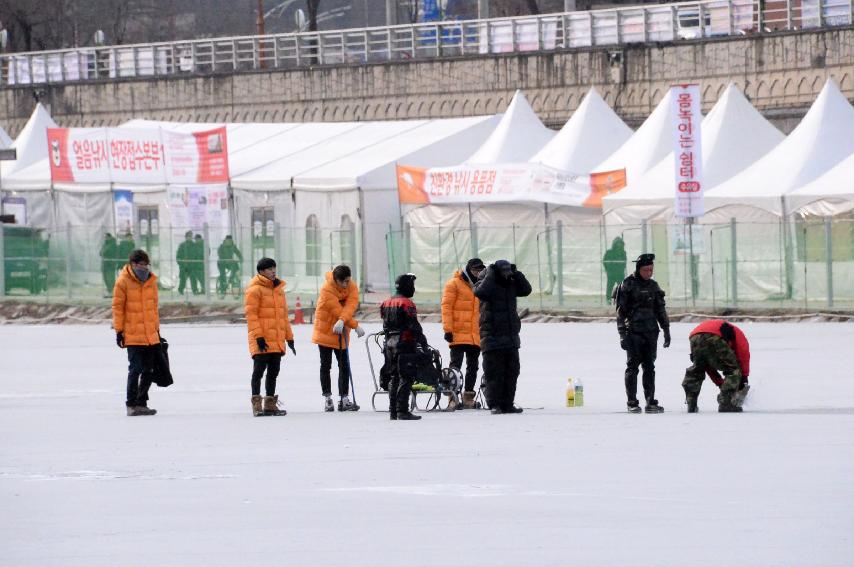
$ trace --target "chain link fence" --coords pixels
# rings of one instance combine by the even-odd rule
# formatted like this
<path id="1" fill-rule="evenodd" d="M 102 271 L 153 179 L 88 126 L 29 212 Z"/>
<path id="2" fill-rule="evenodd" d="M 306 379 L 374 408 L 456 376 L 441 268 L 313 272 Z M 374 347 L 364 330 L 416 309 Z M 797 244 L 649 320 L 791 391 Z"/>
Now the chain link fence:
<path id="1" fill-rule="evenodd" d="M 726 309 L 730 308 L 783 309 L 854 309 L 854 216 L 837 217 L 798 217 L 776 222 L 731 222 L 715 224 L 647 223 L 633 225 L 553 223 L 549 225 L 469 226 L 404 226 L 403 230 L 390 232 L 387 237 L 390 276 L 408 271 L 416 274 L 419 301 L 439 303 L 445 282 L 472 257 L 479 257 L 487 263 L 506 258 L 526 274 L 534 290 L 531 296 L 519 303 L 525 307 L 544 310 L 595 310 L 609 307 L 613 286 L 634 270 L 633 260 L 644 251 L 656 254 L 654 277 L 666 292 L 668 305 L 680 308 Z"/>

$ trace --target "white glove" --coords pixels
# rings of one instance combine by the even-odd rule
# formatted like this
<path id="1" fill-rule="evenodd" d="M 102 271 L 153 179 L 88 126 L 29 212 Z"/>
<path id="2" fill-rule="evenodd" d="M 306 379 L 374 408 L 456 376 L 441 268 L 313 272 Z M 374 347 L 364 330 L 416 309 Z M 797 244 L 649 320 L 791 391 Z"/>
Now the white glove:
<path id="1" fill-rule="evenodd" d="M 360 325 L 356 327 L 355 331 L 357 335 L 358 338 L 362 338 L 365 334 L 365 332 L 363 328 Z"/>
<path id="2" fill-rule="evenodd" d="M 333 333 L 336 334 L 340 335 L 343 333 L 344 325 L 344 321 L 340 319 L 335 323 L 335 324 L 332 329 Z"/>

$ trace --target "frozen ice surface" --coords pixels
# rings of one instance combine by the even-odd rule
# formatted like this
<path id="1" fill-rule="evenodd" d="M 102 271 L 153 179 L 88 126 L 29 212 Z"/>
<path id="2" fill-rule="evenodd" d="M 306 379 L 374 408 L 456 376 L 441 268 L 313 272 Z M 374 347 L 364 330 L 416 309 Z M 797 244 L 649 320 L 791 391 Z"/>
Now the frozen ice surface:
<path id="1" fill-rule="evenodd" d="M 673 325 L 673 347 L 658 350 L 658 398 L 667 411 L 661 415 L 627 415 L 622 381 L 623 361 L 614 324 L 524 324 L 521 373 L 517 401 L 530 410 L 521 415 L 497 416 L 475 411 L 427 415 L 419 422 L 389 422 L 387 414 L 370 411 L 371 384 L 363 341 L 354 339 L 351 353 L 361 412 L 323 414 L 316 347 L 310 344 L 310 326 L 296 327 L 297 357 L 286 356 L 278 387 L 289 416 L 256 418 L 250 416 L 249 389 L 250 360 L 243 326 L 163 326 L 169 340 L 176 385 L 150 393 L 158 416 L 127 418 L 123 409 L 126 357 L 107 326 L 0 326 L 0 565 L 348 565 L 852 565 L 854 550 L 854 386 L 851 367 L 854 325 L 829 323 L 742 324 L 753 349 L 751 396 L 743 414 L 717 414 L 713 386 L 706 381 L 697 416 L 685 414 L 680 382 L 688 360 L 687 324 Z M 584 379 L 585 408 L 562 407 L 568 376 Z M 431 345 L 444 345 L 440 325 L 426 325 Z"/>

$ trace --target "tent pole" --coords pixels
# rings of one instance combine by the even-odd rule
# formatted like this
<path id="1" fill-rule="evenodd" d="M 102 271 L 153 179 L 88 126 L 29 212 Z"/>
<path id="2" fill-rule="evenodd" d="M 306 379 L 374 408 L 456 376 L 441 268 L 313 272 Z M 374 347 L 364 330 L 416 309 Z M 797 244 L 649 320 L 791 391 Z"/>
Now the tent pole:
<path id="1" fill-rule="evenodd" d="M 833 297 L 834 293 L 833 288 L 833 256 L 832 233 L 832 224 L 830 216 L 826 216 L 825 219 L 826 261 L 827 281 L 827 306 L 832 309 L 833 305 Z"/>
<path id="2" fill-rule="evenodd" d="M 361 256 L 359 263 L 360 268 L 357 277 L 360 284 L 362 294 L 366 293 L 368 288 L 367 279 L 366 237 L 366 219 L 364 203 L 364 193 L 362 187 L 357 188 L 359 199 L 359 206 L 358 215 L 360 220 L 361 234 L 360 248 Z"/>
<path id="3" fill-rule="evenodd" d="M 794 264 L 789 227 L 788 213 L 786 208 L 785 197 L 781 195 L 781 224 L 783 231 L 784 257 L 785 261 L 785 298 L 789 299 L 793 299 L 793 276 Z"/>
<path id="4" fill-rule="evenodd" d="M 738 296 L 737 291 L 738 287 L 737 282 L 737 224 L 735 218 L 731 218 L 730 224 L 731 242 L 731 269 L 732 303 L 733 307 L 736 307 L 738 303 Z"/>
<path id="5" fill-rule="evenodd" d="M 556 260 L 557 272 L 557 283 L 558 305 L 562 307 L 564 305 L 563 282 L 563 224 L 561 220 L 558 220 L 556 224 L 557 256 Z"/>

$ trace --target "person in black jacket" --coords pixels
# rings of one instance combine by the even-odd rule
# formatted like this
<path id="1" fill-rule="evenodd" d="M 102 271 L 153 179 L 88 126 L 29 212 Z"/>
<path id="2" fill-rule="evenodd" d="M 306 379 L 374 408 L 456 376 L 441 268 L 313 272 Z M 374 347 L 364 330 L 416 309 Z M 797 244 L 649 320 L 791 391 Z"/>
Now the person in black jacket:
<path id="1" fill-rule="evenodd" d="M 657 342 L 660 326 L 664 336 L 663 348 L 668 348 L 671 342 L 670 325 L 665 306 L 664 292 L 652 278 L 654 266 L 654 254 L 642 254 L 637 258 L 635 272 L 628 276 L 614 292 L 614 301 L 617 313 L 617 325 L 620 338 L 620 345 L 627 355 L 627 367 L 625 373 L 625 383 L 628 412 L 639 414 L 641 410 L 637 398 L 637 379 L 639 367 L 643 366 L 642 382 L 646 404 L 645 409 L 646 413 L 662 413 L 663 409 L 655 398 L 655 361 L 657 354 Z"/>
<path id="2" fill-rule="evenodd" d="M 522 409 L 514 406 L 516 387 L 520 369 L 519 354 L 521 321 L 517 312 L 517 297 L 527 297 L 533 289 L 522 272 L 517 270 L 515 265 L 506 260 L 499 260 L 482 271 L 474 287 L 474 292 L 480 301 L 480 317 L 479 321 L 487 402 L 493 414 L 514 413 L 521 413 Z"/>
<path id="3" fill-rule="evenodd" d="M 403 274 L 397 278 L 395 284 L 397 293 L 382 303 L 380 308 L 385 336 L 385 351 L 386 366 L 391 374 L 388 391 L 390 416 L 390 420 L 420 420 L 421 416 L 413 415 L 408 408 L 412 385 L 417 376 L 418 361 L 422 357 L 426 356 L 428 345 L 418 318 L 416 306 L 412 300 L 415 290 L 414 282 L 417 276 L 410 274 Z"/>

